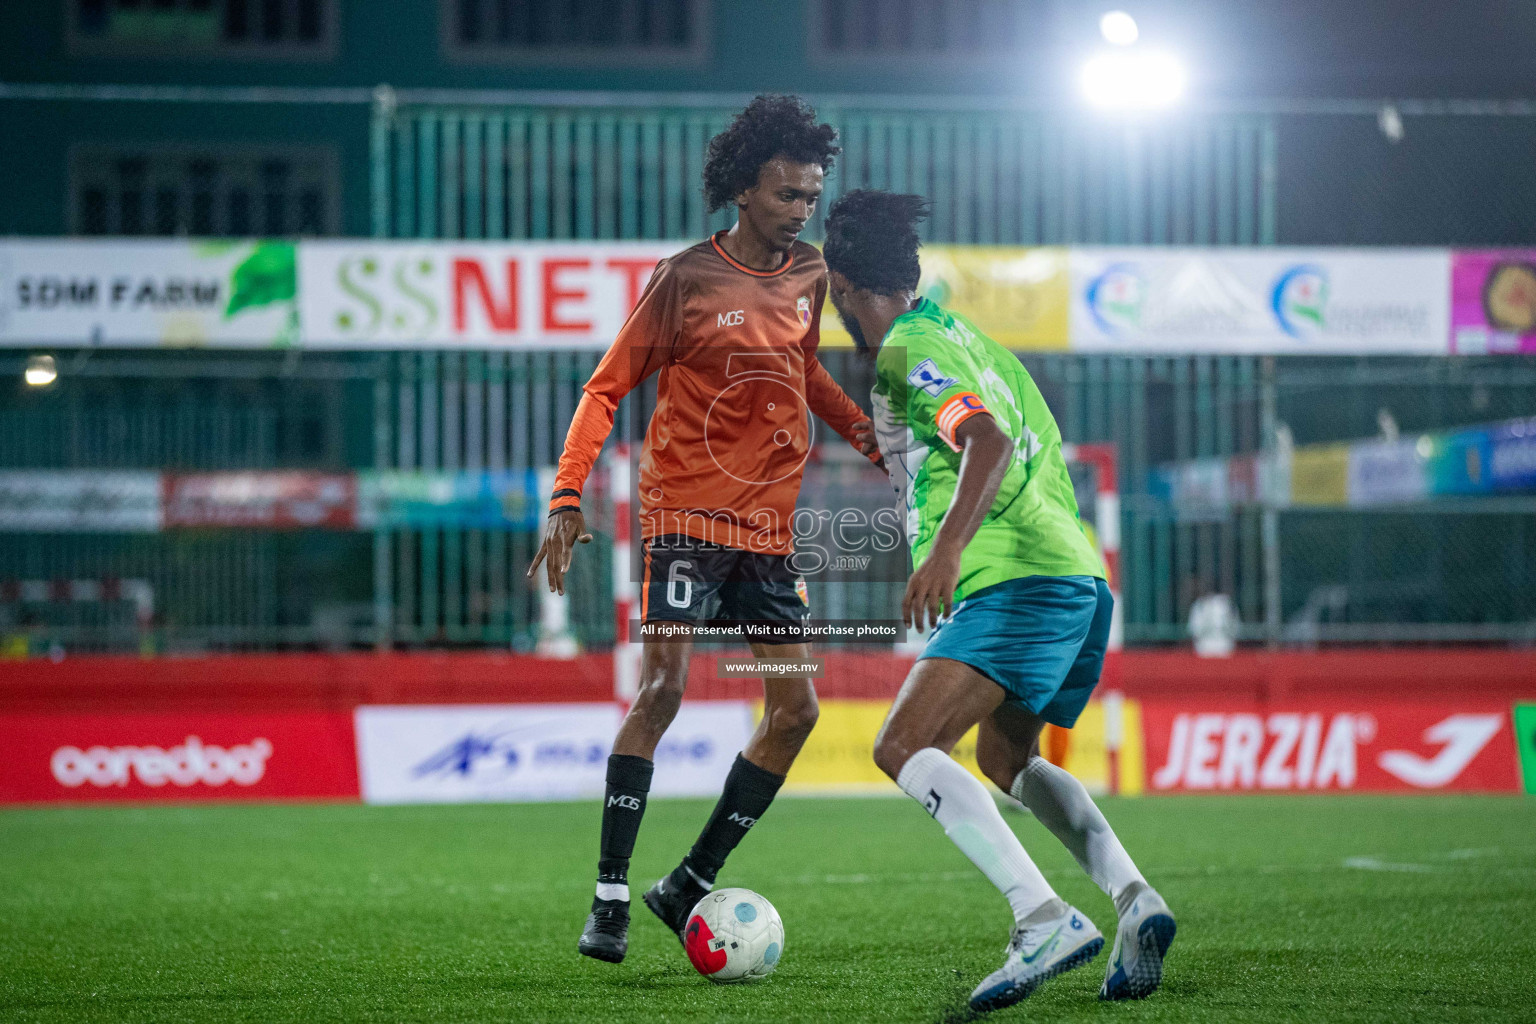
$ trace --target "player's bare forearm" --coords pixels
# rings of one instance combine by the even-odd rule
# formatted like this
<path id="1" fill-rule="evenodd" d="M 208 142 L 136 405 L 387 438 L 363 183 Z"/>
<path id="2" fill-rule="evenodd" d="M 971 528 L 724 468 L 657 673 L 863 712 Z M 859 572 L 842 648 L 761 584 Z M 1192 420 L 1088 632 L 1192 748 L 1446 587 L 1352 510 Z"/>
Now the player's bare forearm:
<path id="1" fill-rule="evenodd" d="M 933 550 L 951 553 L 957 558 L 979 529 L 1001 486 L 1014 453 L 1014 444 L 997 426 L 991 415 L 983 414 L 970 417 L 957 428 L 955 435 L 963 450 L 955 492 L 934 541 Z"/>
<path id="2" fill-rule="evenodd" d="M 941 615 L 949 615 L 959 578 L 961 554 L 980 526 L 997 495 L 1014 453 L 1014 444 L 997 426 L 990 414 L 972 415 L 956 429 L 955 436 L 961 447 L 962 455 L 956 489 L 927 557 L 909 579 L 903 601 L 903 622 L 923 629 L 926 619 L 936 623 Z"/>

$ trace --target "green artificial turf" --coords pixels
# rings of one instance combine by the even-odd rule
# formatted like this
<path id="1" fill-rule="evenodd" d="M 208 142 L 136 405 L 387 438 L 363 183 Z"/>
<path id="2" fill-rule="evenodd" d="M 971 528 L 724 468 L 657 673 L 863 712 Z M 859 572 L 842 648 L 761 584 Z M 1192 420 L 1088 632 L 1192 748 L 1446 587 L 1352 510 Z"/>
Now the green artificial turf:
<path id="1" fill-rule="evenodd" d="M 786 954 L 775 976 L 752 986 L 714 986 L 693 973 L 674 938 L 637 903 L 629 959 L 615 967 L 578 957 L 574 946 L 591 896 L 599 804 L 377 808 L 339 805 L 33 809 L 0 811 L 0 1020 L 611 1021 L 959 1020 L 970 988 L 999 964 L 1009 925 L 1005 903 L 917 806 L 904 799 L 781 799 L 729 862 L 720 883 L 757 888 L 779 907 L 787 929 Z M 1536 1017 L 1536 800 L 1513 798 L 1245 797 L 1106 800 L 1106 814 L 1179 918 L 1163 990 L 1141 1004 L 1100 1004 L 1096 997 L 1107 957 L 1053 981 L 996 1020 L 1193 1021 L 1529 1021 Z M 636 894 L 684 853 L 711 806 L 703 801 L 655 801 L 648 810 L 632 874 Z M 1113 908 L 1038 823 L 1014 813 L 1009 818 L 1056 888 L 1110 934 Z"/>

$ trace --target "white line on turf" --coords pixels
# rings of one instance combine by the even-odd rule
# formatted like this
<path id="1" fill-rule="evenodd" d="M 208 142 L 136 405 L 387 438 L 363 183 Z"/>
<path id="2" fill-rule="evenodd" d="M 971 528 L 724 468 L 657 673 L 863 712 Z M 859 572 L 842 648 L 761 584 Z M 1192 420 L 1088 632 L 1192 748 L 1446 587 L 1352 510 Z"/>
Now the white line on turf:
<path id="1" fill-rule="evenodd" d="M 1413 863 L 1395 863 L 1382 861 L 1376 858 L 1359 856 L 1346 858 L 1343 862 L 1344 867 L 1353 869 L 1383 872 L 1420 873 L 1427 872 L 1432 872 L 1436 869 L 1428 865 Z"/>
<path id="2" fill-rule="evenodd" d="M 1346 858 L 1343 862 L 1343 867 L 1352 869 L 1385 872 L 1416 873 L 1434 872 L 1448 869 L 1450 865 L 1412 862 L 1389 862 L 1373 856 L 1357 856 Z M 1501 852 L 1499 848 L 1468 848 L 1441 852 L 1434 852 L 1423 855 L 1423 860 L 1447 862 L 1461 861 L 1498 856 Z"/>

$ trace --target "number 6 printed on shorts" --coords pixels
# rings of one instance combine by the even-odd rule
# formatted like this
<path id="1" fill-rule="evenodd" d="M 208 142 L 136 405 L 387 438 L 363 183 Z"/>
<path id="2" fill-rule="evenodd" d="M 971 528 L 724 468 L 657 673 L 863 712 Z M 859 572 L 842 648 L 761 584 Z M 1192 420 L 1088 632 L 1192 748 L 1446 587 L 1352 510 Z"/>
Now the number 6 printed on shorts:
<path id="1" fill-rule="evenodd" d="M 692 595 L 692 580 L 681 571 L 685 569 L 691 569 L 692 565 L 691 561 L 677 561 L 672 563 L 669 569 L 669 577 L 667 595 L 668 604 L 674 608 L 685 609 L 690 606 Z"/>

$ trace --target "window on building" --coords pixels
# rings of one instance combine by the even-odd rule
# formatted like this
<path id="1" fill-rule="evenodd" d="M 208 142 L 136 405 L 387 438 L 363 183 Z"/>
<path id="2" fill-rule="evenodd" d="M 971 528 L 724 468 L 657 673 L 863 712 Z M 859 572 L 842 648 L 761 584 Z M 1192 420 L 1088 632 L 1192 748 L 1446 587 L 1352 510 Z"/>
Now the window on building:
<path id="1" fill-rule="evenodd" d="M 811 7 L 811 35 L 813 50 L 829 57 L 885 56 L 904 54 L 975 56 L 1000 56 L 1016 49 L 1024 40 L 1030 19 L 1038 22 L 1049 13 L 1041 3 L 1012 0 L 813 0 Z"/>
<path id="2" fill-rule="evenodd" d="M 449 53 L 468 59 L 516 58 L 537 60 L 606 61 L 614 58 L 696 60 L 704 54 L 707 0 L 442 0 L 444 35 Z"/>
<path id="3" fill-rule="evenodd" d="M 340 234 L 340 202 L 335 155 L 328 148 L 258 147 L 224 150 L 196 147 L 144 148 L 85 146 L 76 149 L 71 158 L 72 232 L 79 235 L 224 236 L 317 236 Z"/>
<path id="4" fill-rule="evenodd" d="M 72 0 L 71 40 L 77 52 L 111 55 L 140 54 L 154 55 L 239 54 L 286 57 L 330 55 L 333 45 L 336 0 Z"/>

